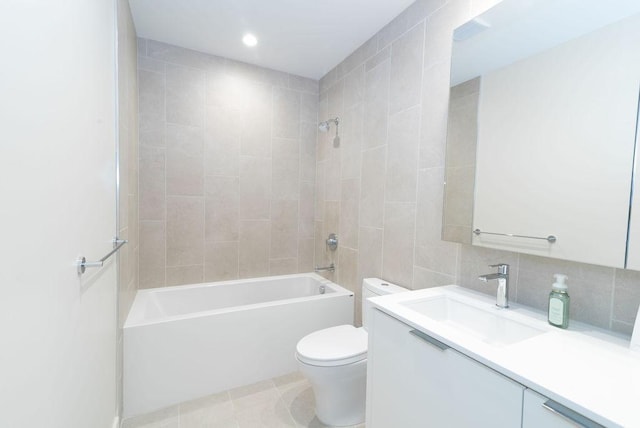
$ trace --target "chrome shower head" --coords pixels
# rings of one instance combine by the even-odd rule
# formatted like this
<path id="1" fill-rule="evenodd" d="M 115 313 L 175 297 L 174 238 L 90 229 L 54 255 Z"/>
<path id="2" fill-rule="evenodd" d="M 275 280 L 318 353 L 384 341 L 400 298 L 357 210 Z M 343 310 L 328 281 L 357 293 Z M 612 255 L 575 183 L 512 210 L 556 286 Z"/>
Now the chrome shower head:
<path id="1" fill-rule="evenodd" d="M 325 121 L 319 123 L 318 127 L 320 131 L 325 132 L 329 131 L 332 123 L 336 125 L 337 128 L 339 124 L 339 118 L 337 117 L 335 118 L 329 119 Z"/>
<path id="2" fill-rule="evenodd" d="M 328 132 L 330 129 L 330 125 L 333 123 L 336 127 L 336 134 L 333 140 L 333 145 L 335 148 L 339 147 L 340 143 L 340 138 L 338 134 L 339 129 L 339 121 L 340 123 L 339 117 L 334 117 L 336 118 L 329 119 L 326 121 L 320 122 L 318 127 L 321 132 Z"/>
<path id="3" fill-rule="evenodd" d="M 318 127 L 321 132 L 326 132 L 330 129 L 330 125 L 329 125 L 328 121 L 323 121 L 325 122 L 320 122 L 320 123 Z"/>

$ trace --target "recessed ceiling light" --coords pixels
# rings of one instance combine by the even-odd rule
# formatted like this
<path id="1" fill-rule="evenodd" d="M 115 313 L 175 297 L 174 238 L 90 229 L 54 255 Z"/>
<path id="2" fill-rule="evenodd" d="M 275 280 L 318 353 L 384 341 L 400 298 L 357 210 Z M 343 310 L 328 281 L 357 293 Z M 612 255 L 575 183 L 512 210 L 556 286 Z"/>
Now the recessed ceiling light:
<path id="1" fill-rule="evenodd" d="M 256 46 L 258 42 L 257 38 L 252 34 L 248 33 L 244 35 L 242 40 L 245 45 L 251 47 Z"/>

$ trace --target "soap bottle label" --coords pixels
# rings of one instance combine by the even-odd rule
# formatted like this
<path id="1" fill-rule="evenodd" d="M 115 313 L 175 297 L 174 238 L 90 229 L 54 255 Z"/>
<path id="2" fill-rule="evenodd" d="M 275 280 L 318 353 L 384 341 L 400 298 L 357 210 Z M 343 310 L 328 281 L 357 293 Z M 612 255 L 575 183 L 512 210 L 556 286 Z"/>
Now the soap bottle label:
<path id="1" fill-rule="evenodd" d="M 556 298 L 551 298 L 549 302 L 549 320 L 552 324 L 559 325 L 557 326 L 563 325 L 564 306 L 564 302 L 560 299 Z"/>

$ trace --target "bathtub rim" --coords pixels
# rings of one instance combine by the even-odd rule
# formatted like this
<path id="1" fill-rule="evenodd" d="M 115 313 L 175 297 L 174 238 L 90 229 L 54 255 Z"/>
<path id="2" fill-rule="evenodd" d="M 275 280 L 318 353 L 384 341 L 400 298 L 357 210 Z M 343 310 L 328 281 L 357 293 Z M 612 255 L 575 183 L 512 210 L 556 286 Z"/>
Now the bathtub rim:
<path id="1" fill-rule="evenodd" d="M 170 322 L 238 311 L 254 309 L 264 307 L 271 307 L 286 304 L 305 301 L 311 299 L 325 299 L 346 296 L 355 297 L 355 293 L 313 272 L 305 273 L 290 274 L 238 279 L 172 286 L 143 289 L 137 290 L 122 330 Z M 134 322 L 131 316 L 136 311 L 142 311 L 143 299 L 148 299 L 148 295 L 157 293 L 196 288 L 213 287 L 233 284 L 254 282 L 262 280 L 276 280 L 296 277 L 303 278 L 311 278 L 317 281 L 320 285 L 324 285 L 332 289 L 333 293 L 282 299 L 265 302 L 227 307 L 184 314 L 160 317 L 149 320 L 139 316 Z"/>

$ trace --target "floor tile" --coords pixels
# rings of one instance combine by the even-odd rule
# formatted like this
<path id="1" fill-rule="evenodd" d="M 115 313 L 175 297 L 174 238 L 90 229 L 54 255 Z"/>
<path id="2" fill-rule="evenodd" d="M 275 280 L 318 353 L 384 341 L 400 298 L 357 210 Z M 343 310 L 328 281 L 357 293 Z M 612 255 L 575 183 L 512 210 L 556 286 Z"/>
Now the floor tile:
<path id="1" fill-rule="evenodd" d="M 229 391 L 230 398 L 233 404 L 234 410 L 237 413 L 247 410 L 254 409 L 261 409 L 265 407 L 273 406 L 280 398 L 280 393 L 271 380 L 268 380 L 251 385 L 234 389 Z"/>
<path id="2" fill-rule="evenodd" d="M 122 424 L 122 428 L 180 428 L 179 417 L 179 406 L 172 406 L 167 408 L 150 413 L 130 418 L 125 419 Z"/>
<path id="3" fill-rule="evenodd" d="M 299 371 L 279 377 L 189 401 L 151 413 L 124 420 L 121 428 L 295 428 L 327 428 L 315 417 L 315 398 L 310 384 Z M 364 423 L 349 428 L 365 428 Z"/>
<path id="4" fill-rule="evenodd" d="M 228 392 L 223 392 L 180 404 L 180 428 L 237 428 L 237 423 L 235 418 L 233 405 L 230 399 Z"/>
<path id="5" fill-rule="evenodd" d="M 276 387 L 280 389 L 281 387 L 296 383 L 302 382 L 306 382 L 306 378 L 298 371 L 297 371 L 278 377 L 272 379 L 272 380 Z"/>
<path id="6" fill-rule="evenodd" d="M 235 414 L 238 422 L 239 428 L 253 428 L 257 427 L 272 428 L 293 428 L 297 425 L 293 420 L 287 408 L 281 399 L 273 403 L 266 405 L 246 409 Z"/>

